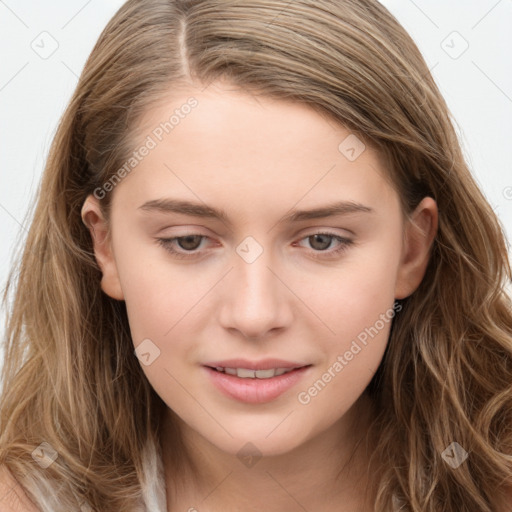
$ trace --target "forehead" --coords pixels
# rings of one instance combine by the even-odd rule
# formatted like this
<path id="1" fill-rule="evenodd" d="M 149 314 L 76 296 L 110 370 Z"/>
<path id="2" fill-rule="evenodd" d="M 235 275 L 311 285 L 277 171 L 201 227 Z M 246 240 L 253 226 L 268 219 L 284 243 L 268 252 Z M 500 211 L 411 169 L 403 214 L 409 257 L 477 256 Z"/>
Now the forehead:
<path id="1" fill-rule="evenodd" d="M 128 195 L 134 201 L 157 199 L 169 195 L 204 200 L 227 208 L 231 203 L 240 206 L 251 204 L 264 208 L 273 205 L 284 208 L 300 201 L 304 207 L 343 199 L 358 202 L 385 202 L 393 199 L 394 191 L 390 189 L 378 153 L 345 127 L 322 115 L 308 105 L 248 94 L 226 83 L 215 83 L 203 90 L 198 87 L 174 90 L 145 113 L 137 127 L 137 137 L 133 146 L 135 151 L 148 143 L 151 147 L 117 188 L 116 194 Z"/>

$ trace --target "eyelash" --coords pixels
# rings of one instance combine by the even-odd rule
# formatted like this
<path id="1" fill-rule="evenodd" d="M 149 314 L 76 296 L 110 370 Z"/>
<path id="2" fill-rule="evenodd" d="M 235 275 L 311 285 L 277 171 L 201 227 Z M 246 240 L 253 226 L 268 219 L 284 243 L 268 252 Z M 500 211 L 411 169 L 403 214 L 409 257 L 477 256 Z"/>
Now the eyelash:
<path id="1" fill-rule="evenodd" d="M 301 241 L 316 235 L 323 235 L 331 237 L 338 240 L 340 242 L 340 246 L 336 249 L 331 251 L 323 250 L 325 251 L 312 251 L 312 257 L 318 259 L 328 259 L 336 256 L 347 250 L 349 246 L 353 245 L 354 241 L 330 232 L 323 231 L 321 232 L 312 233 L 302 238 Z M 208 238 L 207 236 L 196 233 L 190 233 L 179 237 L 165 238 L 157 238 L 158 243 L 167 251 L 175 257 L 179 259 L 193 258 L 198 256 L 198 252 L 183 253 L 174 249 L 172 245 L 173 241 L 193 236 L 199 236 L 203 238 Z M 324 256 L 325 253 L 329 256 Z"/>

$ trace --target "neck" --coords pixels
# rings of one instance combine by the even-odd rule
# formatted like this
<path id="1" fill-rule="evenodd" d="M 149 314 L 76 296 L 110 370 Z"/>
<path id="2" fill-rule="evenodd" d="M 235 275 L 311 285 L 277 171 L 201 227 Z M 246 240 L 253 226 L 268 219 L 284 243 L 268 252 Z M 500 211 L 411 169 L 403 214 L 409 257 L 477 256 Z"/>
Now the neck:
<path id="1" fill-rule="evenodd" d="M 343 512 L 367 511 L 374 502 L 369 465 L 373 442 L 365 435 L 373 417 L 371 399 L 364 393 L 341 419 L 294 449 L 283 454 L 265 457 L 244 463 L 239 456 L 221 450 L 180 420 L 173 412 L 167 409 L 162 434 L 162 447 L 167 493 L 168 512 L 183 510 L 196 510 L 202 512 L 235 511 L 254 508 L 256 504 L 269 512 L 316 510 Z"/>

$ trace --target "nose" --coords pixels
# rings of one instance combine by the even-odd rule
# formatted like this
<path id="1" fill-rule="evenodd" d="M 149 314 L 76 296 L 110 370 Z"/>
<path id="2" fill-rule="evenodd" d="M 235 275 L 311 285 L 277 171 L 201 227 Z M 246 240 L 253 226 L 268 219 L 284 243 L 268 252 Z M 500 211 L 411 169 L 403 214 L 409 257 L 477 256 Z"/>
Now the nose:
<path id="1" fill-rule="evenodd" d="M 271 333 L 284 329 L 292 323 L 292 311 L 291 302 L 293 294 L 286 284 L 286 280 L 275 267 L 269 256 L 269 251 L 265 251 L 254 261 L 249 263 L 237 255 L 233 259 L 234 268 L 224 279 L 222 285 L 222 295 L 219 318 L 221 324 L 225 329 L 238 332 L 241 336 L 254 340 L 265 338 Z"/>

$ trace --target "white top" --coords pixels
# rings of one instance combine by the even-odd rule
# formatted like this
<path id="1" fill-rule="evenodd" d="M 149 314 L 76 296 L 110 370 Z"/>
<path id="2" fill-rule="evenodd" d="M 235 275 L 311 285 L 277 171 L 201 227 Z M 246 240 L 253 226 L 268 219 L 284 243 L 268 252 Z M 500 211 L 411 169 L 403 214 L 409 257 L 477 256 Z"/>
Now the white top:
<path id="1" fill-rule="evenodd" d="M 155 448 L 157 447 L 149 441 L 143 455 L 143 463 L 145 467 L 144 475 L 147 475 L 147 482 L 142 485 L 142 490 L 143 502 L 141 505 L 140 512 L 167 512 L 166 490 L 163 461 L 161 452 Z"/>

